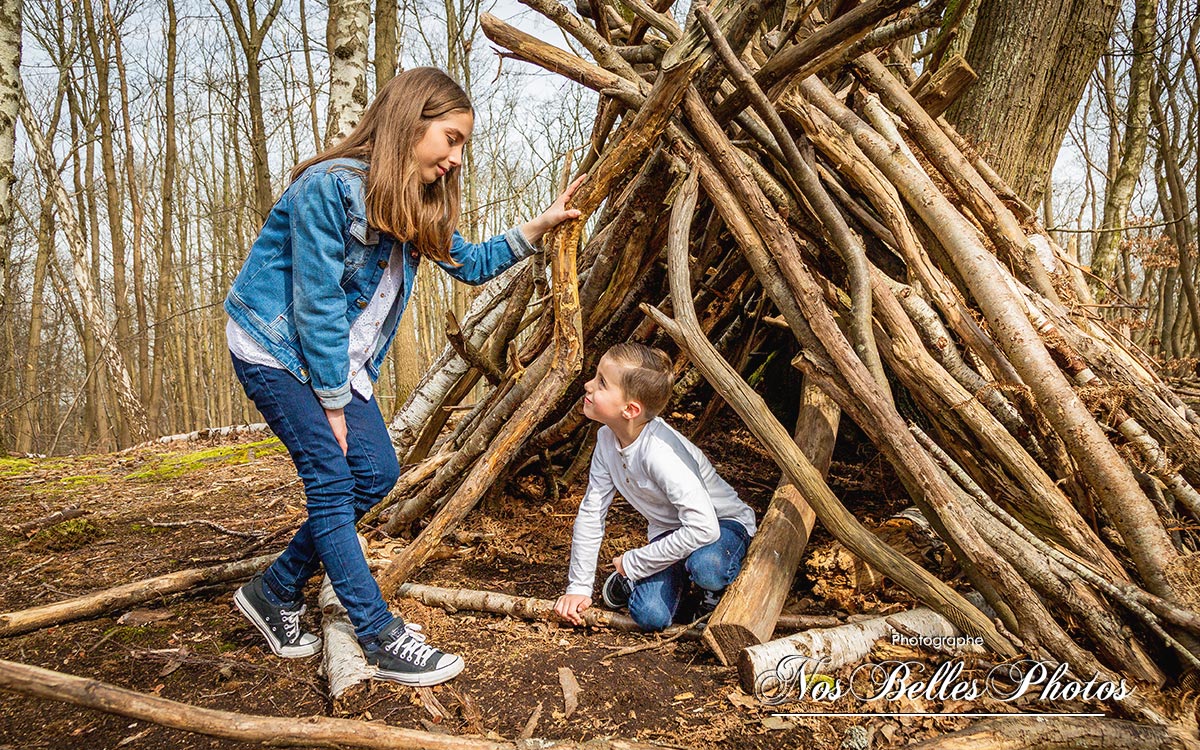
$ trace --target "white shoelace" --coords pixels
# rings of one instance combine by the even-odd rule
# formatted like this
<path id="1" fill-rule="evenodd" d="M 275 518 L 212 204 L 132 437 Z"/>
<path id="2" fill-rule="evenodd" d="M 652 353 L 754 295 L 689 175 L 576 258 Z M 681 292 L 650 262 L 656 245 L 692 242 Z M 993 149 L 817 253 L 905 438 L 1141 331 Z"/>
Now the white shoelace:
<path id="1" fill-rule="evenodd" d="M 281 609 L 280 612 L 288 641 L 294 641 L 299 637 L 300 631 L 300 619 L 306 610 L 306 605 L 301 605 L 297 610 Z"/>
<path id="2" fill-rule="evenodd" d="M 405 622 L 404 631 L 396 638 L 383 648 L 405 660 L 423 667 L 427 661 L 437 650 L 433 647 L 425 644 L 426 636 L 421 631 L 421 625 Z"/>

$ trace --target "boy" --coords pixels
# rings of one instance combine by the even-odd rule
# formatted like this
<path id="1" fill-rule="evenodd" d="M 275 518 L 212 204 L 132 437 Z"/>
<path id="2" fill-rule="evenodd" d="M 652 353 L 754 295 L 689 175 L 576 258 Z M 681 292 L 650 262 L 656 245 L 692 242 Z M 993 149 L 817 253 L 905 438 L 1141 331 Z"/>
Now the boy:
<path id="1" fill-rule="evenodd" d="M 631 616 L 642 630 L 661 631 L 673 622 L 689 582 L 695 582 L 702 595 L 696 616 L 711 614 L 724 588 L 736 577 L 756 525 L 754 512 L 718 474 L 699 449 L 657 416 L 667 403 L 673 387 L 672 363 L 664 351 L 628 342 L 611 347 L 599 361 L 594 378 L 585 384 L 583 415 L 601 424 L 590 468 L 588 485 L 575 520 L 566 593 L 556 601 L 555 611 L 570 624 L 582 625 L 581 613 L 590 607 L 598 554 L 607 512 L 616 491 L 647 519 L 649 543 L 612 559 L 616 570 L 602 585 L 602 599 L 611 609 L 627 605 Z"/>

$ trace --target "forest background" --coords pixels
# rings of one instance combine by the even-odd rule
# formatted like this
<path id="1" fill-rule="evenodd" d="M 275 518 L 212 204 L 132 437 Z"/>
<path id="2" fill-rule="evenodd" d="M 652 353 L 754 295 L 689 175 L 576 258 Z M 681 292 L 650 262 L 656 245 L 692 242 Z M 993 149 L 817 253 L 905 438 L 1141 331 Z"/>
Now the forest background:
<path id="1" fill-rule="evenodd" d="M 536 13 L 509 2 L 320 0 L 3 0 L 0 11 L 0 451 L 47 454 L 107 451 L 161 435 L 258 420 L 234 379 L 224 341 L 222 299 L 292 167 L 344 133 L 364 101 L 398 69 L 421 65 L 440 66 L 461 82 L 477 106 L 476 130 L 465 157 L 462 232 L 476 240 L 504 231 L 547 205 L 555 195 L 568 154 L 580 159 L 597 110 L 594 92 L 497 54 L 480 30 L 480 15 L 489 12 L 589 58 Z M 1063 64 L 1063 49 L 1023 56 L 1020 70 L 989 70 L 947 115 L 963 133 L 1001 132 L 1007 135 L 977 144 L 1027 202 L 1038 207 L 1056 240 L 1086 269 L 1106 313 L 1175 378 L 1195 377 L 1200 343 L 1196 269 L 1198 28 L 1195 0 L 1079 1 L 970 4 L 952 48 L 1003 60 L 1006 50 L 980 51 L 987 25 L 1001 15 L 1030 37 L 1060 9 L 1091 20 L 1080 28 L 1100 54 L 1082 57 L 1092 69 L 1083 88 L 1049 85 L 1040 102 L 995 97 L 1005 79 Z M 464 313 L 471 292 L 426 266 L 376 390 L 386 419 L 401 404 L 445 342 L 445 310 Z M 39 166 L 34 147 L 42 139 L 54 157 L 54 180 Z M 936 28 L 907 51 L 912 54 L 938 33 Z M 671 9 L 682 20 L 688 6 Z"/>

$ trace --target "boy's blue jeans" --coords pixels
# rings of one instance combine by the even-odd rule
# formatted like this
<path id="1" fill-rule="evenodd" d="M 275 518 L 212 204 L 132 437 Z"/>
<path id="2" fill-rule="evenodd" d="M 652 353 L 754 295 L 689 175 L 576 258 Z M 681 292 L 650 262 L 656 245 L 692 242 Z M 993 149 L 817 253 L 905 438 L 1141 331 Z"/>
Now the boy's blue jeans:
<path id="1" fill-rule="evenodd" d="M 322 564 L 361 641 L 375 635 L 393 621 L 357 540 L 356 522 L 393 488 L 399 477 L 399 464 L 375 398 L 366 401 L 356 393 L 344 408 L 347 427 L 347 454 L 338 445 L 324 411 L 310 386 L 303 384 L 286 370 L 246 363 L 233 356 L 234 369 L 246 393 L 287 448 L 304 485 L 308 515 L 283 553 L 264 573 L 264 584 L 285 603 L 301 600 L 303 587 Z"/>
<path id="2" fill-rule="evenodd" d="M 688 557 L 653 575 L 634 583 L 628 604 L 630 615 L 642 630 L 659 631 L 671 625 L 687 587 L 689 579 L 701 589 L 716 592 L 724 590 L 738 576 L 750 539 L 749 534 L 740 523 L 730 520 L 719 520 L 720 536 L 718 540 L 695 551 Z"/>

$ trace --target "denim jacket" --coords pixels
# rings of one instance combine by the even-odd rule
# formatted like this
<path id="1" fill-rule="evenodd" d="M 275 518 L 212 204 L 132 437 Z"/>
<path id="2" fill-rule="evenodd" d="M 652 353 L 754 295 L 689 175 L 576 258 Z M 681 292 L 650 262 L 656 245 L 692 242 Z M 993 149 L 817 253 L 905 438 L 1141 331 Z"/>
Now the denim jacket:
<path id="1" fill-rule="evenodd" d="M 231 319 L 301 382 L 309 382 L 324 408 L 339 408 L 350 401 L 348 341 L 350 326 L 367 306 L 389 262 L 395 239 L 367 225 L 365 201 L 365 162 L 340 158 L 315 164 L 294 181 L 276 202 L 223 304 Z M 535 251 L 517 227 L 479 244 L 469 243 L 455 231 L 450 254 L 460 265 L 438 264 L 454 278 L 474 286 L 485 282 Z M 411 295 L 421 257 L 409 243 L 404 243 L 400 256 L 404 262 L 403 287 L 387 315 L 377 341 L 377 349 L 368 360 L 368 372 L 373 382 L 392 342 L 399 321 Z"/>

